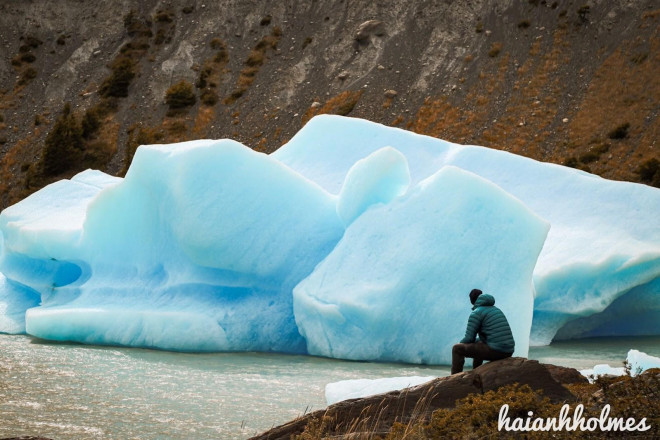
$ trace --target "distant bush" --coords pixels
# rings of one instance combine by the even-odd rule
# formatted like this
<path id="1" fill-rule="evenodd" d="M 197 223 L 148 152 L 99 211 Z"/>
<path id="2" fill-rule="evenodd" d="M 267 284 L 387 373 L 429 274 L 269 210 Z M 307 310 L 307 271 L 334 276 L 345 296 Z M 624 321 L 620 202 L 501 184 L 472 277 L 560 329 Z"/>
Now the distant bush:
<path id="1" fill-rule="evenodd" d="M 503 46 L 501 42 L 496 42 L 492 44 L 490 49 L 488 53 L 489 57 L 496 57 L 501 51 Z"/>
<path id="2" fill-rule="evenodd" d="M 34 54 L 27 52 L 29 53 L 25 53 L 21 54 L 20 59 L 23 62 L 31 63 L 35 61 L 36 60 L 36 56 Z"/>
<path id="3" fill-rule="evenodd" d="M 101 123 L 98 112 L 95 107 L 91 109 L 87 110 L 83 116 L 81 123 L 82 133 L 83 138 L 88 139 L 95 135 L 98 131 L 101 125 Z"/>
<path id="4" fill-rule="evenodd" d="M 518 24 L 518 28 L 525 29 L 529 28 L 531 24 L 529 20 L 526 19 L 521 21 Z"/>
<path id="5" fill-rule="evenodd" d="M 57 38 L 56 43 L 59 45 L 65 45 L 66 43 L 66 36 L 63 34 Z"/>
<path id="6" fill-rule="evenodd" d="M 270 24 L 272 19 L 272 16 L 270 15 L 266 15 L 261 19 L 260 24 L 262 26 L 266 26 Z"/>
<path id="7" fill-rule="evenodd" d="M 219 99 L 217 93 L 213 90 L 208 88 L 203 90 L 200 96 L 200 99 L 203 104 L 207 106 L 211 106 L 215 105 L 218 101 Z"/>
<path id="8" fill-rule="evenodd" d="M 194 105 L 196 101 L 196 98 L 192 84 L 184 80 L 183 80 L 173 85 L 167 90 L 165 99 L 171 111 L 182 109 Z"/>
<path id="9" fill-rule="evenodd" d="M 660 162 L 657 158 L 648 159 L 640 165 L 637 171 L 642 182 L 650 184 L 655 187 L 660 187 Z"/>
<path id="10" fill-rule="evenodd" d="M 37 72 L 34 68 L 30 67 L 29 67 L 23 71 L 20 76 L 18 81 L 18 85 L 25 85 L 29 83 L 32 79 L 36 78 L 37 74 Z"/>
<path id="11" fill-rule="evenodd" d="M 475 28 L 475 32 L 478 33 L 482 33 L 484 27 L 483 22 L 478 22 Z"/>
<path id="12" fill-rule="evenodd" d="M 567 157 L 569 158 L 564 159 L 563 164 L 565 166 L 573 168 L 577 168 L 579 167 L 579 163 L 578 159 L 574 156 Z"/>
<path id="13" fill-rule="evenodd" d="M 82 128 L 71 111 L 71 107 L 68 102 L 64 107 L 62 113 L 47 136 L 45 142 L 45 146 L 41 162 L 43 174 L 47 176 L 51 176 L 56 175 L 68 170 L 81 159 L 81 153 L 83 149 L 83 143 Z"/>
<path id="14" fill-rule="evenodd" d="M 628 135 L 628 131 L 631 125 L 627 122 L 618 126 L 607 134 L 610 139 L 623 139 L 627 137 Z"/>
<path id="15" fill-rule="evenodd" d="M 102 97 L 127 97 L 129 85 L 135 76 L 135 64 L 133 60 L 126 56 L 115 59 L 111 65 L 112 72 L 110 76 L 106 78 L 100 87 L 99 92 Z"/>
<path id="16" fill-rule="evenodd" d="M 588 164 L 596 161 L 600 158 L 600 154 L 597 154 L 599 153 L 593 151 L 589 151 L 589 152 L 584 153 L 579 156 L 579 161 L 584 164 Z"/>
<path id="17" fill-rule="evenodd" d="M 24 38 L 25 44 L 34 49 L 38 48 L 39 46 L 43 44 L 43 41 L 33 36 L 28 36 Z"/>
<path id="18" fill-rule="evenodd" d="M 144 19 L 139 18 L 136 11 L 132 10 L 124 18 L 124 26 L 129 36 L 134 37 L 146 37 L 150 38 L 153 34 L 151 30 L 151 26 L 152 24 L 150 20 Z"/>
<path id="19" fill-rule="evenodd" d="M 200 71 L 198 79 L 195 85 L 198 88 L 202 89 L 206 87 L 207 87 L 207 80 L 211 75 L 213 72 L 213 70 L 211 66 L 205 65 Z"/>
<path id="20" fill-rule="evenodd" d="M 577 13 L 581 23 L 587 23 L 588 21 L 588 16 L 590 12 L 590 6 L 588 5 L 584 5 L 579 8 L 578 9 Z"/>
<path id="21" fill-rule="evenodd" d="M 156 13 L 156 14 L 154 18 L 154 21 L 162 23 L 170 23 L 174 21 L 175 13 L 170 10 L 161 10 Z"/>
<path id="22" fill-rule="evenodd" d="M 302 49 L 304 50 L 308 45 L 312 43 L 313 39 L 312 37 L 306 37 L 302 44 Z"/>
<path id="23" fill-rule="evenodd" d="M 185 14 L 189 14 L 193 12 L 194 11 L 194 7 L 192 6 L 187 6 L 182 8 L 182 12 Z"/>
<path id="24" fill-rule="evenodd" d="M 270 35 L 264 36 L 251 51 L 248 57 L 244 63 L 245 67 L 241 71 L 237 83 L 237 89 L 233 91 L 230 95 L 222 101 L 227 105 L 231 105 L 244 94 L 252 83 L 253 83 L 261 65 L 266 61 L 265 55 L 267 50 L 272 49 L 276 49 L 283 31 L 278 26 L 274 26 Z"/>

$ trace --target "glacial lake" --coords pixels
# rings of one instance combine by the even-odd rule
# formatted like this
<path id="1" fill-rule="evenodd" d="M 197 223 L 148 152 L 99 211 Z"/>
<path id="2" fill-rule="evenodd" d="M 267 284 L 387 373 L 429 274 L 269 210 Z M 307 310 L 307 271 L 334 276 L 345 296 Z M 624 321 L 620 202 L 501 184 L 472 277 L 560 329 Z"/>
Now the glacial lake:
<path id="1" fill-rule="evenodd" d="M 25 336 L 0 335 L 0 438 L 29 435 L 63 439 L 244 439 L 303 414 L 325 407 L 324 388 L 327 383 L 348 379 L 402 376 L 444 376 L 449 374 L 449 366 L 421 366 L 341 361 L 315 357 L 252 353 L 192 354 L 129 348 L 105 347 L 52 343 Z M 638 337 L 634 338 L 604 338 L 554 343 L 547 347 L 532 347 L 529 357 L 544 362 L 584 369 L 602 363 L 620 367 L 629 349 L 633 348 L 660 357 L 660 337 Z"/>

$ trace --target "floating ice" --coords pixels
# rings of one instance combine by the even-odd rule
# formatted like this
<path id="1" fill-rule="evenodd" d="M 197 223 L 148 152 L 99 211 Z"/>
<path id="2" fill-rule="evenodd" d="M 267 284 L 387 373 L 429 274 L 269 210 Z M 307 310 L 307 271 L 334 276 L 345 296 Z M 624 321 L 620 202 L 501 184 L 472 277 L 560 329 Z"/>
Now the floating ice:
<path id="1" fill-rule="evenodd" d="M 660 358 L 652 356 L 637 350 L 631 349 L 628 353 L 626 361 L 628 363 L 630 375 L 633 377 L 647 370 L 654 368 L 660 368 Z M 580 373 L 591 380 L 604 375 L 621 376 L 627 373 L 625 367 L 612 367 L 608 364 L 599 364 L 590 369 L 580 370 Z"/>
<path id="2" fill-rule="evenodd" d="M 436 378 L 435 376 L 411 376 L 409 377 L 399 377 L 372 379 L 361 379 L 340 381 L 327 384 L 325 388 L 325 396 L 327 405 L 331 405 L 340 401 L 365 397 L 403 389 L 416 386 L 430 381 Z"/>
<path id="3" fill-rule="evenodd" d="M 0 213 L 0 332 L 27 332 L 41 338 L 183 350 L 250 350 L 313 353 L 339 357 L 447 363 L 451 344 L 461 338 L 470 309 L 466 293 L 476 286 L 493 295 L 514 327 L 517 354 L 526 355 L 529 337 L 536 343 L 587 336 L 659 334 L 660 330 L 660 190 L 643 185 L 610 181 L 576 170 L 481 147 L 458 145 L 361 120 L 324 115 L 312 119 L 291 141 L 271 155 L 259 154 L 236 142 L 209 140 L 139 147 L 125 180 L 91 170 L 47 187 Z"/>

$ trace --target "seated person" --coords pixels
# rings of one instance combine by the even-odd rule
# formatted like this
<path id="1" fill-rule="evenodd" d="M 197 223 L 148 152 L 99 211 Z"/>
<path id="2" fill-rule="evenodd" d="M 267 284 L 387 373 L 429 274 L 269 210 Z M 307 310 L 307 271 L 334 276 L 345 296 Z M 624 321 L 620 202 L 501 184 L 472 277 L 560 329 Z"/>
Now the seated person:
<path id="1" fill-rule="evenodd" d="M 470 300 L 473 305 L 472 312 L 468 321 L 465 336 L 460 343 L 453 345 L 451 374 L 455 374 L 463 371 L 465 357 L 473 358 L 473 368 L 477 368 L 486 360 L 492 361 L 511 357 L 514 351 L 515 343 L 508 321 L 502 311 L 494 306 L 495 301 L 492 295 L 482 293 L 480 289 L 474 289 L 469 294 Z M 478 333 L 479 338 L 475 339 Z"/>

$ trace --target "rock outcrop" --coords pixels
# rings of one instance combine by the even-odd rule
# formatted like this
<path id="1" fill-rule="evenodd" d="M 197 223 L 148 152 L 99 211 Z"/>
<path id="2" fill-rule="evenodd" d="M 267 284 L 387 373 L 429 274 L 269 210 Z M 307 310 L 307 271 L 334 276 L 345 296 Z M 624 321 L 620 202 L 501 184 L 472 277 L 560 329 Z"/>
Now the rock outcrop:
<path id="1" fill-rule="evenodd" d="M 474 393 L 483 393 L 511 384 L 529 385 L 533 390 L 538 390 L 553 403 L 566 402 L 575 402 L 576 398 L 562 384 L 587 383 L 587 379 L 575 369 L 540 363 L 538 361 L 515 357 L 487 363 L 474 370 L 438 379 L 412 388 L 360 399 L 353 399 L 339 402 L 325 409 L 311 413 L 252 438 L 251 440 L 288 440 L 293 436 L 301 434 L 312 420 L 322 418 L 330 424 L 327 428 L 330 432 L 339 432 L 344 428 L 354 425 L 359 420 L 370 416 L 378 422 L 371 428 L 377 432 L 385 432 L 396 422 L 406 423 L 414 416 L 427 418 L 438 408 L 453 408 L 458 400 Z"/>

